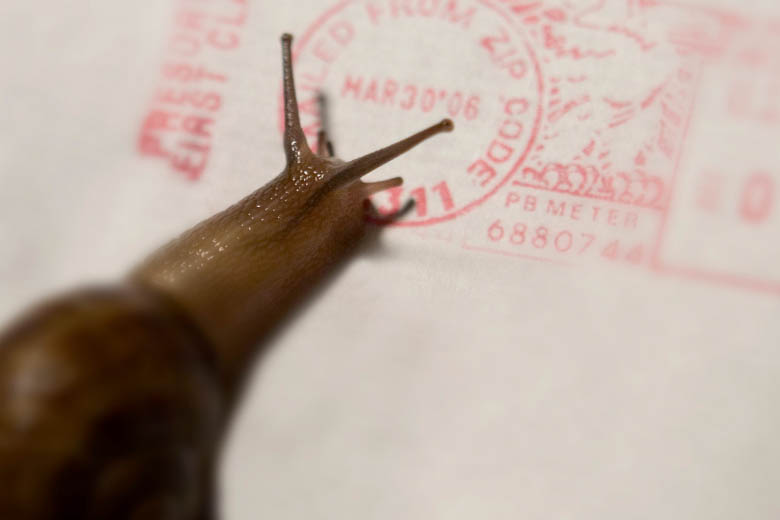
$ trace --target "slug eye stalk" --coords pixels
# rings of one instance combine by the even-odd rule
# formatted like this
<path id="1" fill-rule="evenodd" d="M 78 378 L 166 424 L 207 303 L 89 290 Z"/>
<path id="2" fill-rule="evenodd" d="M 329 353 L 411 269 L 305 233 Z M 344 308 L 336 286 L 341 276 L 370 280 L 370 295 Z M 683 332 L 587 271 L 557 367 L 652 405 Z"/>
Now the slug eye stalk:
<path id="1" fill-rule="evenodd" d="M 453 131 L 454 123 L 449 119 L 445 119 L 425 129 L 386 147 L 353 160 L 332 167 L 327 184 L 332 189 L 351 183 L 411 149 L 422 142 L 439 133 Z M 305 135 L 301 127 L 292 67 L 292 35 L 286 33 L 281 37 L 282 51 L 284 106 L 285 127 L 284 132 L 284 145 L 288 168 L 307 161 L 314 155 L 307 143 Z M 325 131 L 321 130 L 318 135 L 317 156 L 328 158 L 333 158 L 333 147 Z M 388 188 L 399 186 L 402 182 L 402 178 L 394 178 L 389 180 L 366 184 L 366 191 L 369 195 Z"/>

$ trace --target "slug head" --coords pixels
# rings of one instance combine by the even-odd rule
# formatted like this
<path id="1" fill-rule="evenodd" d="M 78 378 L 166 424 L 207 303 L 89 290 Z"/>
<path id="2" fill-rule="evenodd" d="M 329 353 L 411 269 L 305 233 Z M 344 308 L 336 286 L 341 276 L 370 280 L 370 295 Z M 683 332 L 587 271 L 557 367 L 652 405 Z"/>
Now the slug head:
<path id="1" fill-rule="evenodd" d="M 453 130 L 453 123 L 447 119 L 387 147 L 351 161 L 337 159 L 324 131 L 320 133 L 316 152 L 310 149 L 300 123 L 292 69 L 291 36 L 286 34 L 282 36 L 284 92 L 284 146 L 287 166 L 274 180 L 229 208 L 202 222 L 157 252 L 132 274 L 132 279 L 168 294 L 191 315 L 213 345 L 227 382 L 238 381 L 252 349 L 275 325 L 331 268 L 348 255 L 366 230 L 368 197 L 378 191 L 401 185 L 400 177 L 366 184 L 361 177 L 437 133 Z"/>
<path id="2" fill-rule="evenodd" d="M 284 145 L 287 163 L 284 175 L 294 185 L 296 190 L 305 190 L 310 192 L 310 197 L 306 201 L 306 205 L 312 207 L 322 203 L 325 197 L 345 198 L 332 192 L 346 189 L 354 195 L 348 198 L 356 199 L 360 206 L 371 195 L 383 190 L 401 185 L 403 180 L 399 177 L 377 182 L 365 183 L 360 178 L 409 150 L 421 142 L 438 133 L 452 130 L 454 126 L 452 120 L 446 119 L 407 138 L 374 152 L 354 160 L 346 162 L 334 156 L 333 147 L 324 130 L 318 133 L 318 144 L 316 153 L 310 149 L 300 123 L 292 66 L 292 36 L 285 33 L 282 37 L 284 92 L 284 116 L 285 120 Z"/>

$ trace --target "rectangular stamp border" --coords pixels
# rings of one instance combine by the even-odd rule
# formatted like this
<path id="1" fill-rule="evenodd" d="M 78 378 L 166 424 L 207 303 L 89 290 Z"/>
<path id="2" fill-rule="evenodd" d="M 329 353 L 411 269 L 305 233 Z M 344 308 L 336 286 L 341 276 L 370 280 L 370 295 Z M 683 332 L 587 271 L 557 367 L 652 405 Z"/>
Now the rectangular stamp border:
<path id="1" fill-rule="evenodd" d="M 661 222 L 651 257 L 650 270 L 659 274 L 675 276 L 693 281 L 706 282 L 775 295 L 780 295 L 780 281 L 773 281 L 762 278 L 697 267 L 665 262 L 663 258 L 663 248 L 669 217 L 675 194 L 675 188 L 680 177 L 680 165 L 687 143 L 688 134 L 692 118 L 697 111 L 696 95 L 699 91 L 700 81 L 700 73 L 695 79 L 696 85 L 684 126 L 682 140 L 682 148 L 676 159 L 669 186 L 670 197 L 662 212 Z M 663 2 L 670 6 L 701 11 L 706 16 L 713 16 L 725 19 L 745 19 L 737 13 L 703 6 L 699 7 L 676 1 L 670 0 Z"/>

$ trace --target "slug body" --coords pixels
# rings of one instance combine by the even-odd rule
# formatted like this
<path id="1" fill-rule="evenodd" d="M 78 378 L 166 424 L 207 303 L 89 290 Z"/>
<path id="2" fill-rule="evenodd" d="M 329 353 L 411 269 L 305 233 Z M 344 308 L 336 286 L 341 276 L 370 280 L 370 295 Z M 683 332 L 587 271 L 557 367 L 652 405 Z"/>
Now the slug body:
<path id="1" fill-rule="evenodd" d="M 316 153 L 309 148 L 299 122 L 292 71 L 290 35 L 282 36 L 283 53 L 286 167 L 273 181 L 226 210 L 202 222 L 146 259 L 117 287 L 79 291 L 44 304 L 23 317 L 0 338 L 0 519 L 200 519 L 213 518 L 214 471 L 220 439 L 239 388 L 258 344 L 331 267 L 346 258 L 367 230 L 366 208 L 368 195 L 401 184 L 401 178 L 364 184 L 359 178 L 435 134 L 453 129 L 449 119 L 378 151 L 347 163 L 334 157 L 326 135 L 321 131 Z"/>

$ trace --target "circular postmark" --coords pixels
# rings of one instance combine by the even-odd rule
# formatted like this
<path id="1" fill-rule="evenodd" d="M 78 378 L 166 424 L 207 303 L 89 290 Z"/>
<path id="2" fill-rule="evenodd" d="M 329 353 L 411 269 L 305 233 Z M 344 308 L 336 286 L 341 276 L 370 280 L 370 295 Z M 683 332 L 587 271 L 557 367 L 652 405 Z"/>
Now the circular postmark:
<path id="1" fill-rule="evenodd" d="M 457 217 L 481 204 L 507 182 L 527 156 L 538 134 L 542 111 L 543 79 L 533 48 L 501 10 L 482 0 L 345 0 L 320 15 L 298 40 L 294 50 L 296 82 L 302 125 L 312 144 L 321 125 L 318 95 L 325 94 L 328 106 L 328 129 L 336 146 L 336 155 L 348 160 L 387 145 L 447 116 L 455 122 L 456 132 L 437 137 L 382 168 L 380 179 L 402 174 L 405 185 L 373 195 L 372 200 L 381 214 L 390 214 L 400 209 L 409 198 L 415 198 L 414 210 L 394 225 L 407 226 L 431 225 Z"/>

